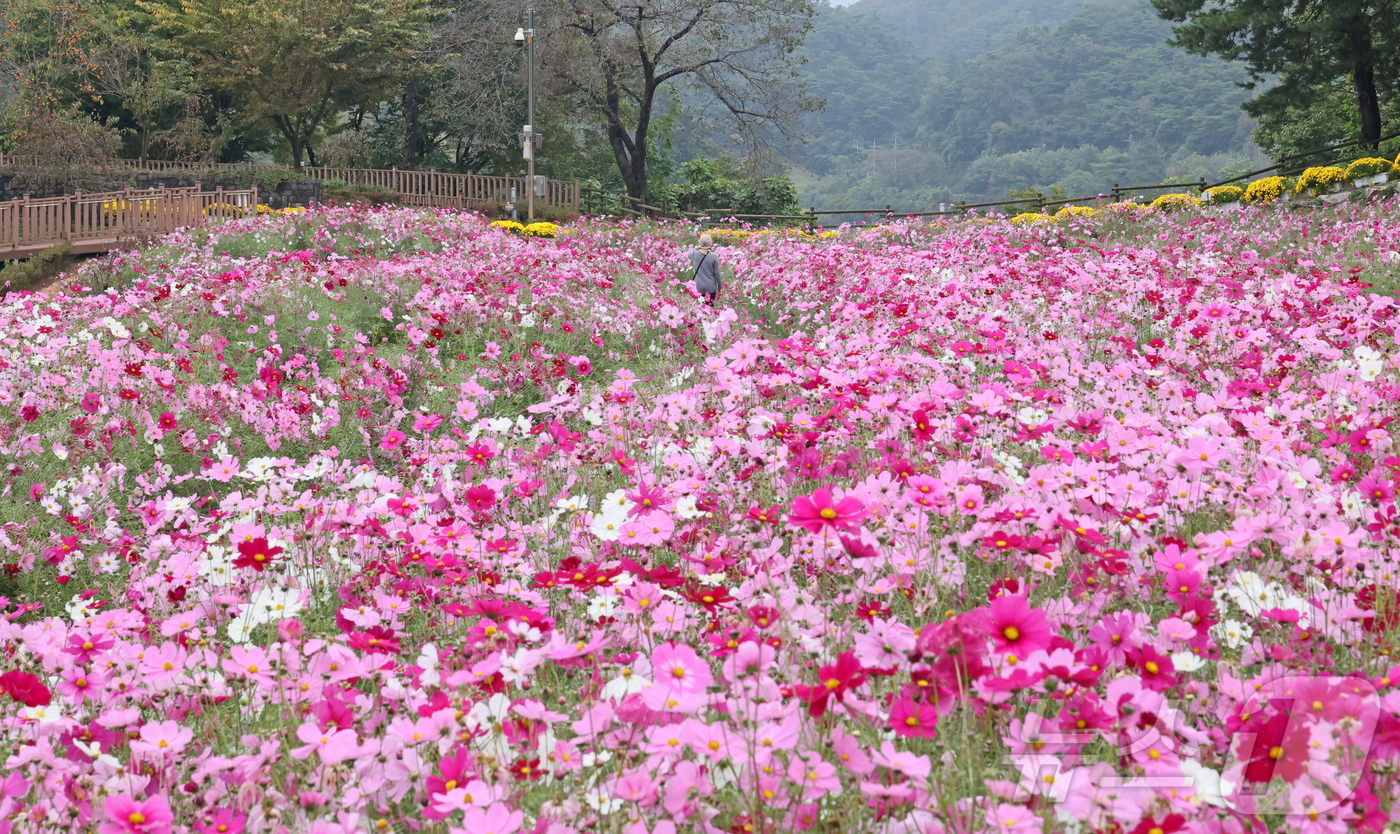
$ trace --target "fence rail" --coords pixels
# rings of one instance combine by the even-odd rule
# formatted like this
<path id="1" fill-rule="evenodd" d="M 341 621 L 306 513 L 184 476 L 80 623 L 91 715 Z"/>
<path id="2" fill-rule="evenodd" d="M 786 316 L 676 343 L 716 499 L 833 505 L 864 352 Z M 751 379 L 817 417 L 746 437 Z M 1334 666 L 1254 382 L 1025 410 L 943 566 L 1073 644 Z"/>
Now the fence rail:
<path id="1" fill-rule="evenodd" d="M 163 235 L 180 228 L 201 225 L 209 221 L 239 217 L 257 206 L 258 189 L 205 191 L 197 187 L 146 191 L 132 190 L 79 194 L 48 198 L 25 198 L 0 203 L 0 259 L 23 259 L 64 241 L 71 242 L 71 252 L 79 254 L 109 251 L 133 235 Z"/>
<path id="2" fill-rule="evenodd" d="M 339 180 L 351 185 L 360 185 L 383 188 L 398 194 L 405 204 L 473 209 L 487 204 L 509 202 L 512 188 L 521 202 L 526 199 L 527 178 L 482 175 L 471 172 L 464 174 L 414 170 L 346 168 L 315 166 L 301 168 L 301 176 L 310 179 Z M 91 170 L 176 172 L 191 171 L 254 175 L 266 172 L 293 171 L 290 166 L 243 163 L 197 163 L 151 160 L 121 159 Z M 581 210 L 581 182 L 545 179 L 543 194 L 536 197 L 536 203 L 576 213 Z M 39 157 L 0 154 L 0 167 L 43 167 Z"/>
<path id="3" fill-rule="evenodd" d="M 1146 185 L 1124 186 L 1115 183 L 1110 193 L 1050 200 L 1044 196 L 977 203 L 954 202 L 951 208 L 941 208 L 937 211 L 896 212 L 890 204 L 882 208 L 858 209 L 811 209 L 800 215 L 735 214 L 731 209 L 717 208 L 698 211 L 682 211 L 676 208 L 650 206 L 628 195 L 609 195 L 595 189 L 585 189 L 594 205 L 606 205 L 610 200 L 620 207 L 623 214 L 644 215 L 648 212 L 660 217 L 685 217 L 706 222 L 721 222 L 732 219 L 743 220 L 800 221 L 812 232 L 820 227 L 819 218 L 825 216 L 855 215 L 885 219 L 950 216 L 962 215 L 973 209 L 1025 205 L 1033 205 L 1035 211 L 1042 212 L 1050 208 L 1078 203 L 1111 200 L 1116 203 L 1126 197 L 1134 199 L 1137 192 L 1175 189 L 1202 194 L 1208 190 L 1276 171 L 1283 176 L 1290 176 L 1316 165 L 1345 163 L 1354 157 L 1335 155 L 1338 151 L 1367 144 L 1363 141 L 1354 141 L 1284 157 L 1278 164 L 1211 184 L 1203 177 L 1193 182 L 1175 182 Z M 1400 138 L 1398 132 L 1380 138 L 1379 143 Z M 638 208 L 626 208 L 628 201 Z M 850 225 L 862 226 L 868 223 L 863 222 Z M 1294 164 L 1299 160 L 1309 160 L 1300 164 Z"/>

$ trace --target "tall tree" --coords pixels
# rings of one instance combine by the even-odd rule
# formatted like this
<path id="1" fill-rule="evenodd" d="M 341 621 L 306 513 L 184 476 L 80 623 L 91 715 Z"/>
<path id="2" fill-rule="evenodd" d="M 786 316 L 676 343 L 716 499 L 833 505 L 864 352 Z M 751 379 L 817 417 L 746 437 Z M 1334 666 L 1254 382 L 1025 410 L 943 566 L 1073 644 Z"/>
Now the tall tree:
<path id="1" fill-rule="evenodd" d="M 1382 135 L 1381 96 L 1393 89 L 1400 60 L 1400 0 L 1151 0 L 1159 16 L 1176 24 L 1174 44 L 1197 54 L 1216 54 L 1227 60 L 1243 60 L 1251 76 L 1250 88 L 1273 77 L 1278 83 L 1245 106 L 1254 115 L 1307 104 L 1309 96 L 1339 78 L 1349 78 L 1358 111 L 1361 139 L 1374 147 Z"/>
<path id="2" fill-rule="evenodd" d="M 209 86 L 229 92 L 242 110 L 272 123 L 288 142 L 294 167 L 299 169 L 318 131 L 332 114 L 354 102 L 378 102 L 390 94 L 426 30 L 432 14 L 425 0 L 181 0 L 167 4 L 153 2 L 148 5 L 160 27 L 170 33 Z"/>
<path id="3" fill-rule="evenodd" d="M 647 191 L 648 140 L 659 93 L 667 86 L 683 89 L 697 106 L 721 112 L 744 142 L 759 147 L 770 145 L 777 136 L 795 133 L 801 113 L 816 106 L 795 72 L 802 61 L 796 52 L 811 24 L 815 0 L 546 0 L 537 19 L 537 52 L 544 71 L 601 117 L 614 161 L 630 196 L 642 199 Z"/>

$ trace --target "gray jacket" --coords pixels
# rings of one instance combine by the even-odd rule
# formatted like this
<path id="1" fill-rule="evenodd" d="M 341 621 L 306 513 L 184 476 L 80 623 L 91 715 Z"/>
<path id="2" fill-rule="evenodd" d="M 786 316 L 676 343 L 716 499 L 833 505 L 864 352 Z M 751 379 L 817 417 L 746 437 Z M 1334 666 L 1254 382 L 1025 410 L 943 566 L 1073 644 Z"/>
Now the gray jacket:
<path id="1" fill-rule="evenodd" d="M 701 250 L 696 250 L 689 253 L 697 291 L 703 293 L 718 293 L 722 285 L 719 258 L 713 251 L 706 252 Z"/>

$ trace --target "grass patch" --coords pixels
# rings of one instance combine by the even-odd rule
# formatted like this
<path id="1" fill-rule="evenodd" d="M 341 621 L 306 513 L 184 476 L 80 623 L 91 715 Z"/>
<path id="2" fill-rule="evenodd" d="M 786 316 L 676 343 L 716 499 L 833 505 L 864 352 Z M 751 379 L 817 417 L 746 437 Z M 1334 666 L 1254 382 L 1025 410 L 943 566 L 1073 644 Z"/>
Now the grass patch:
<path id="1" fill-rule="evenodd" d="M 71 255 L 71 241 L 65 241 L 49 248 L 26 260 L 10 262 L 4 269 L 0 269 L 0 298 L 7 296 L 11 292 L 32 291 L 46 285 L 49 281 L 73 267 L 75 259 Z"/>

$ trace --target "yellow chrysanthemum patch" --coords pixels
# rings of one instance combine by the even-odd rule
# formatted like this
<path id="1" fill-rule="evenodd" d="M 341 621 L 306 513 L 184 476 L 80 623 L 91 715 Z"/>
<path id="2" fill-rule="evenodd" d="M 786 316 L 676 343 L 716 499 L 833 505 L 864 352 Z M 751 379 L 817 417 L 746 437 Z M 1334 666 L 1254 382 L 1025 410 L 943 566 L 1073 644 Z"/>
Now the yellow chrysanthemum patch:
<path id="1" fill-rule="evenodd" d="M 549 238 L 555 237 L 559 229 L 558 225 L 550 222 L 539 221 L 527 225 L 523 227 L 523 233 L 529 236 Z"/>
<path id="2" fill-rule="evenodd" d="M 1207 203 L 1214 206 L 1221 206 L 1238 202 L 1245 198 L 1245 190 L 1236 186 L 1225 185 L 1212 188 L 1205 191 L 1202 196 Z"/>
<path id="3" fill-rule="evenodd" d="M 135 214 L 143 216 L 153 213 L 157 208 L 160 201 L 152 199 L 145 200 L 116 200 L 104 202 L 102 206 L 103 215 L 109 218 L 115 218 L 120 212 L 128 215 Z"/>
<path id="4" fill-rule="evenodd" d="M 243 213 L 244 209 L 234 205 L 225 203 L 213 203 L 203 208 L 203 214 L 205 217 L 214 216 L 222 216 L 239 215 Z"/>
<path id="5" fill-rule="evenodd" d="M 1123 200 L 1104 207 L 1103 211 L 1111 211 L 1121 213 L 1134 213 L 1138 214 L 1148 211 L 1148 206 L 1136 202 L 1132 200 Z"/>
<path id="6" fill-rule="evenodd" d="M 1054 214 L 1054 220 L 1061 221 L 1071 220 L 1077 218 L 1088 218 L 1093 216 L 1097 213 L 1092 207 L 1076 205 L 1066 205 Z"/>
<path id="7" fill-rule="evenodd" d="M 1377 175 L 1389 173 L 1394 165 L 1389 159 L 1371 157 L 1358 159 L 1349 164 L 1345 172 L 1346 177 L 1351 180 L 1373 177 Z"/>
<path id="8" fill-rule="evenodd" d="M 498 220 L 491 223 L 491 226 L 510 233 L 523 234 L 525 230 L 525 226 L 517 221 L 509 220 Z"/>
<path id="9" fill-rule="evenodd" d="M 1055 218 L 1047 214 L 1034 212 L 1017 215 L 1011 218 L 1010 222 L 1014 225 L 1020 226 L 1027 225 L 1037 225 L 1042 223 L 1049 222 Z"/>
<path id="10" fill-rule="evenodd" d="M 751 230 L 729 229 L 713 229 L 708 232 L 714 240 L 729 243 L 736 243 L 759 237 L 765 237 L 779 235 L 809 239 L 827 239 L 837 236 L 835 231 L 825 231 L 814 235 L 801 228 L 786 228 L 784 229 L 755 229 Z"/>
<path id="11" fill-rule="evenodd" d="M 1249 184 L 1245 191 L 1244 198 L 1248 203 L 1268 203 L 1280 199 L 1288 190 L 1285 178 L 1280 176 L 1275 176 L 1257 180 Z"/>
<path id="12" fill-rule="evenodd" d="M 1151 210 L 1167 212 L 1197 207 L 1201 206 L 1201 200 L 1186 193 L 1169 193 L 1161 195 L 1152 201 L 1149 207 Z"/>
<path id="13" fill-rule="evenodd" d="M 1331 191 L 1333 186 L 1349 180 L 1346 170 L 1336 166 L 1319 166 L 1306 169 L 1296 182 L 1296 193 L 1310 191 L 1317 195 Z"/>

